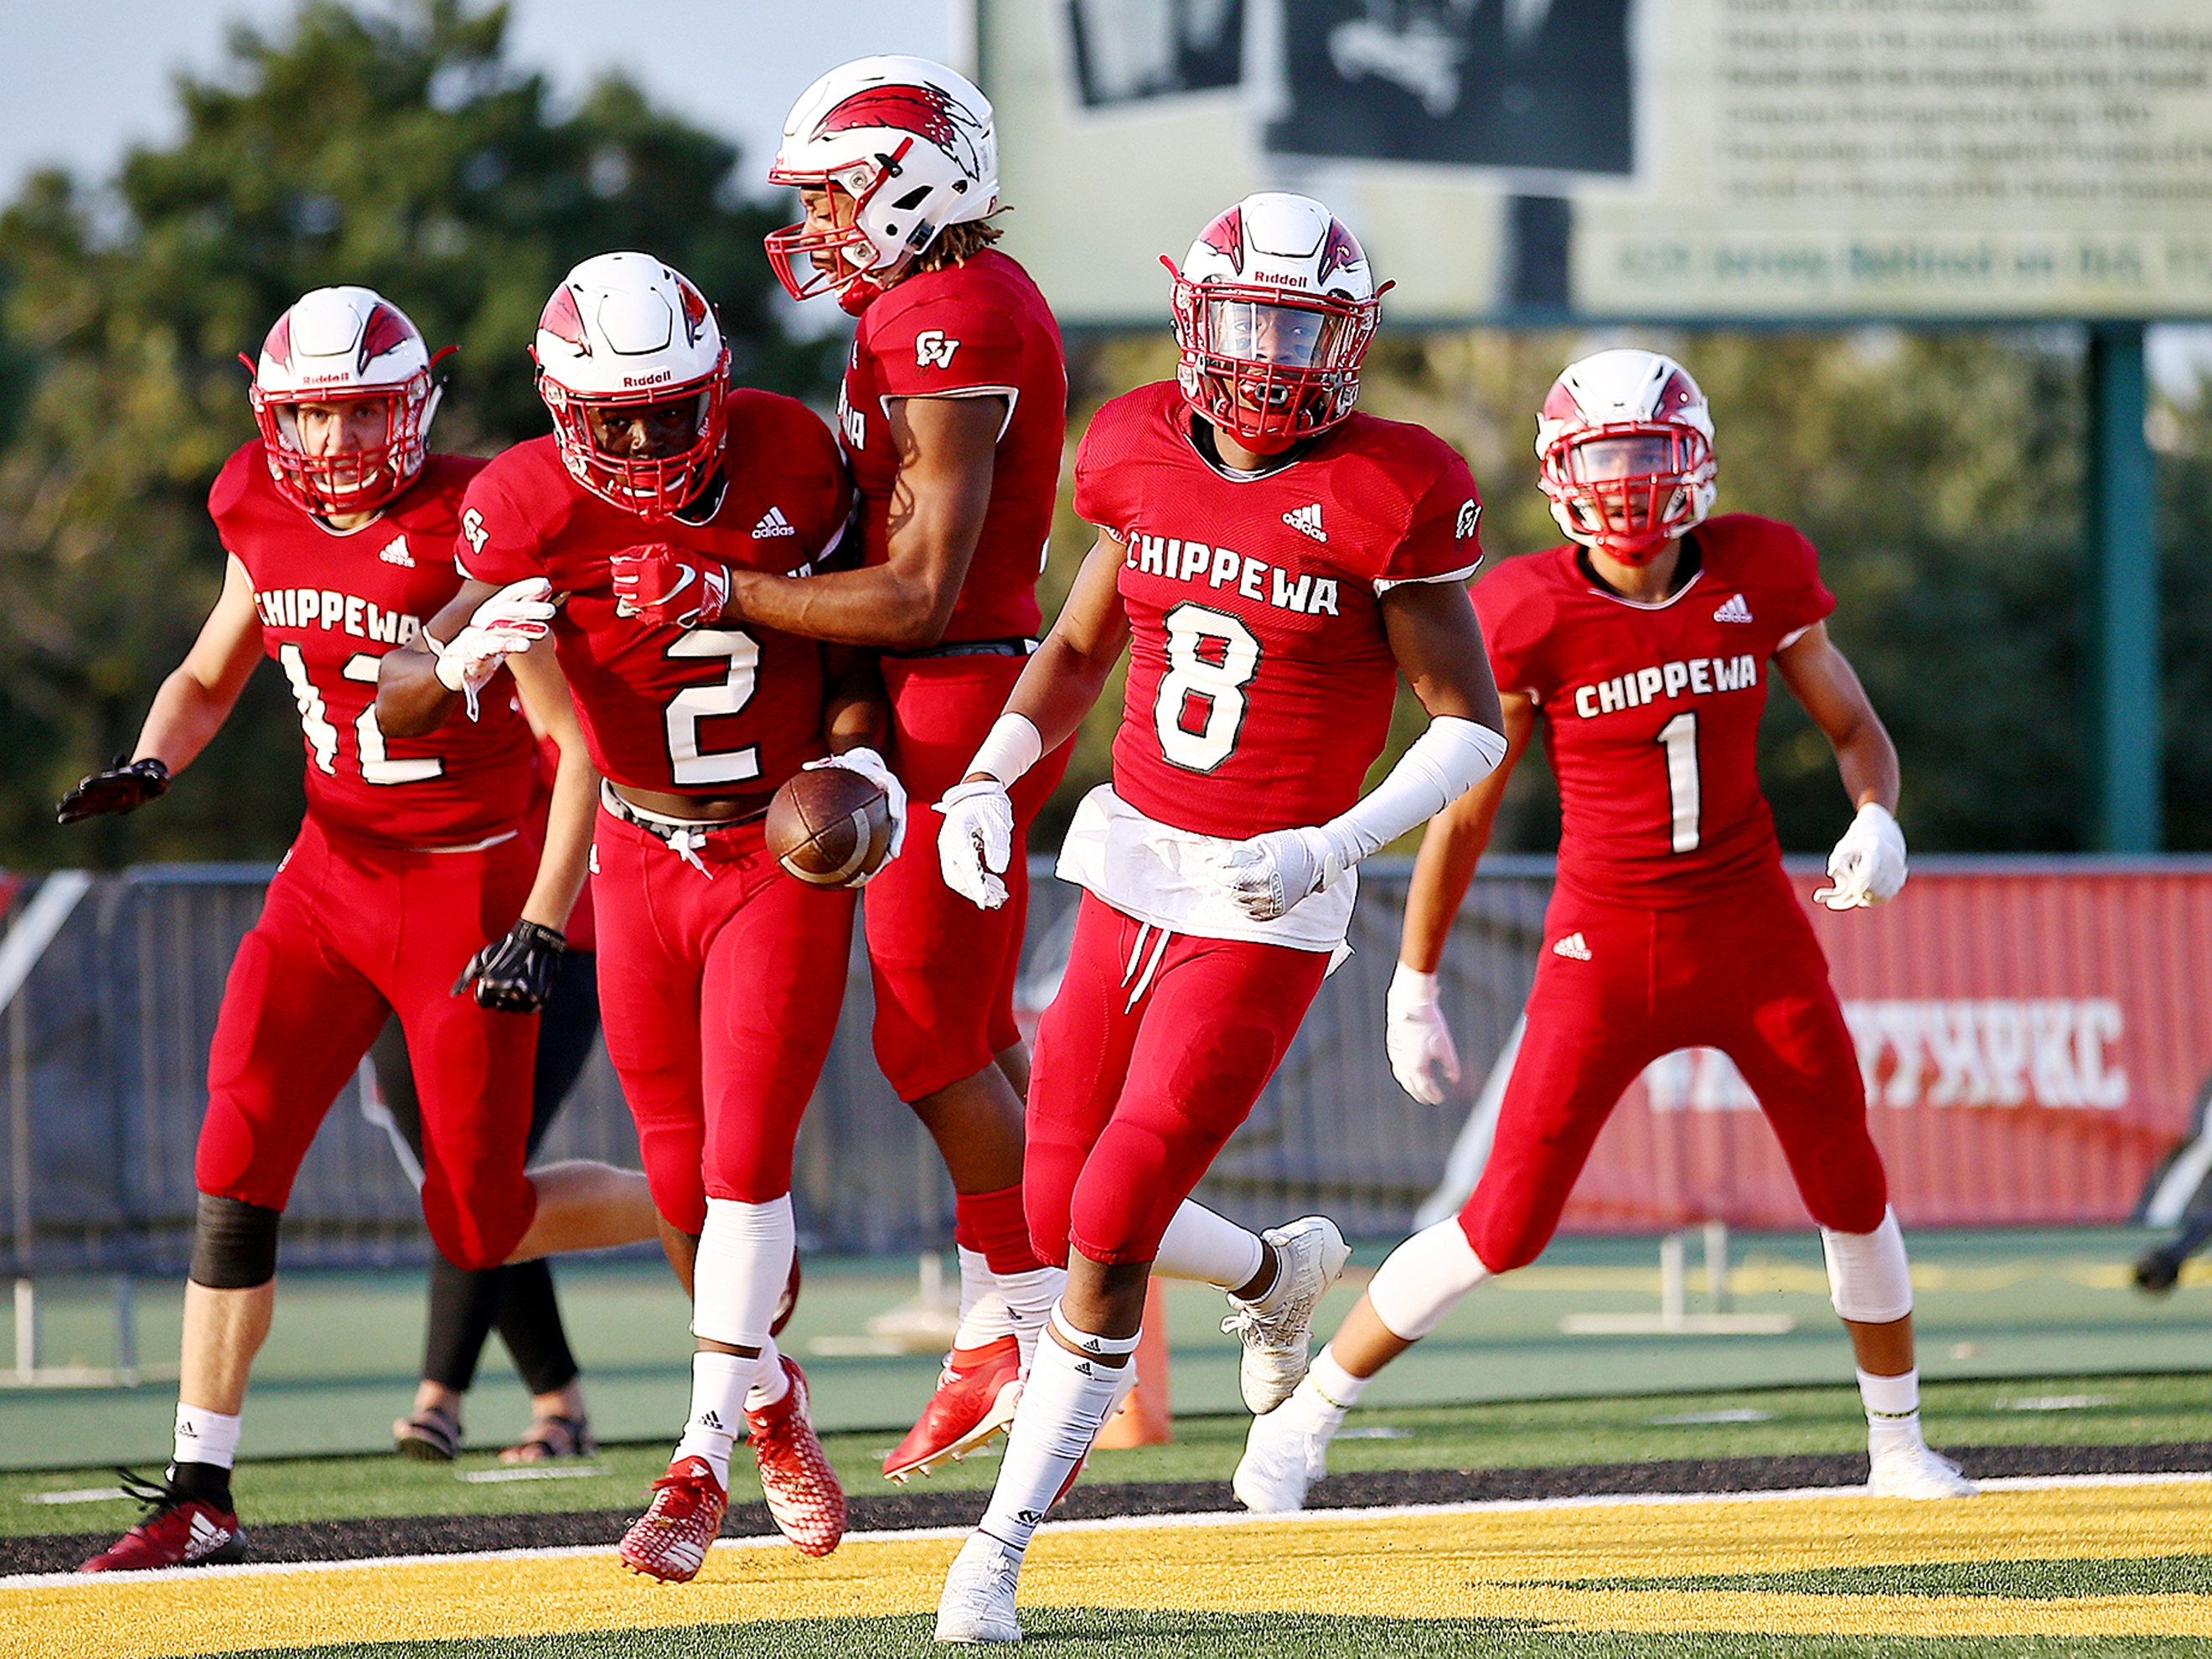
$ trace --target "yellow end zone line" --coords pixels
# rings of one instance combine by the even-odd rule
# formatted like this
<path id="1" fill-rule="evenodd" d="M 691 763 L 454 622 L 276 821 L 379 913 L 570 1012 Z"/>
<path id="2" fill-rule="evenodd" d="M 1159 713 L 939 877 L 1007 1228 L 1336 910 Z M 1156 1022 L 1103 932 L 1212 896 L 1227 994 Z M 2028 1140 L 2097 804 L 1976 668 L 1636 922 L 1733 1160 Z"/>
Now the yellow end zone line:
<path id="1" fill-rule="evenodd" d="M 1425 1620 L 1510 1620 L 1553 1631 L 1690 1631 L 1903 1637 L 2212 1637 L 2212 1594 L 2181 1588 L 2132 1595 L 1891 1595 L 1689 1586 L 1667 1581 L 1939 1562 L 1988 1565 L 2047 1559 L 2152 1559 L 2212 1532 L 2212 1481 L 2202 1475 L 2014 1480 L 1985 1498 L 1928 1504 L 1871 1498 L 1846 1490 L 1498 1501 L 1261 1517 L 1212 1514 L 1061 1523 L 1041 1533 L 1023 1580 L 1024 1606 L 1280 1616 L 1288 1613 Z M 810 1561 L 774 1540 L 724 1540 L 690 1586 L 652 1586 L 618 1569 L 611 1547 L 126 1575 L 44 1577 L 0 1595 L 0 1659 L 138 1659 L 147 1629 L 168 1630 L 196 1656 L 313 1649 L 367 1639 L 398 1643 L 927 1614 L 933 1607 L 960 1528 L 855 1535 L 833 1557 Z"/>
<path id="2" fill-rule="evenodd" d="M 1138 1530 L 1326 1524 L 1661 1506 L 1721 1506 L 1870 1498 L 1863 1485 L 1711 1492 L 1589 1494 L 1523 1499 L 1499 1499 L 1310 1510 L 1277 1514 L 1209 1510 L 1052 1521 L 1041 1531 L 1040 1537 Z M 191 1569 L 108 1573 L 94 1577 L 71 1571 L 0 1576 L 0 1593 L 51 1587 L 195 1581 L 403 1567 L 587 1559 L 611 1555 L 616 1540 L 605 1543 L 282 1562 L 246 1562 Z M 2212 1483 L 2212 1471 L 1991 1477 L 1978 1483 L 1984 1493 L 2031 1492 Z M 849 1532 L 842 1547 L 967 1539 L 975 1528 L 961 1526 Z M 781 1533 L 718 1539 L 715 1553 L 788 1547 Z"/>

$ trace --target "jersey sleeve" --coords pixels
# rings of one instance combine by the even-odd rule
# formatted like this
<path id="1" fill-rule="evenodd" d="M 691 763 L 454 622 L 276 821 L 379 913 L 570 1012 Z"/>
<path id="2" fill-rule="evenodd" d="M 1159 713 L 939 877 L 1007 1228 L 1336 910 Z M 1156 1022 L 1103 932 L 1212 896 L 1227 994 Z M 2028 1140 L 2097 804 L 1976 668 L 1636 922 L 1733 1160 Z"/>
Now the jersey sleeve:
<path id="1" fill-rule="evenodd" d="M 464 496 L 455 550 L 456 565 L 465 577 L 500 586 L 546 574 L 541 538 L 529 515 L 523 512 L 494 466 L 478 473 L 470 481 Z"/>
<path id="2" fill-rule="evenodd" d="M 1086 428 L 1079 446 L 1075 464 L 1073 507 L 1080 520 L 1126 540 L 1128 520 L 1127 503 L 1119 483 L 1115 464 L 1125 447 L 1119 437 L 1125 413 L 1118 400 L 1101 410 Z"/>
<path id="3" fill-rule="evenodd" d="M 868 349 L 877 363 L 880 394 L 887 398 L 1018 395 L 1022 383 L 1023 340 L 1013 322 L 980 295 L 949 293 L 899 307 L 878 322 L 872 318 Z"/>
<path id="4" fill-rule="evenodd" d="M 785 422 L 786 431 L 778 447 L 782 458 L 778 469 L 790 482 L 795 502 L 796 562 L 816 569 L 840 567 L 840 555 L 853 551 L 843 545 L 854 513 L 854 492 L 842 450 L 827 425 L 810 410 L 794 402 Z"/>
<path id="5" fill-rule="evenodd" d="M 1784 526 L 1773 555 L 1777 582 L 1776 606 L 1783 630 L 1777 649 L 1786 648 L 1812 626 L 1826 619 L 1836 608 L 1836 599 L 1819 575 L 1817 551 L 1807 538 L 1792 527 Z"/>
<path id="6" fill-rule="evenodd" d="M 264 464 L 258 440 L 240 447 L 228 459 L 210 487 L 206 507 L 227 554 L 237 556 L 230 520 L 244 501 L 252 476 L 251 468 Z"/>
<path id="7" fill-rule="evenodd" d="M 1454 452 L 1448 452 L 1448 459 L 1414 505 L 1406 535 L 1390 554 L 1374 585 L 1378 594 L 1402 584 L 1462 581 L 1473 575 L 1483 560 L 1478 527 L 1482 507 L 1476 486 L 1465 461 Z"/>
<path id="8" fill-rule="evenodd" d="M 1544 630 L 1533 613 L 1535 608 L 1512 567 L 1516 561 L 1509 561 L 1470 590 L 1496 684 L 1500 692 L 1531 694 L 1541 701 L 1547 690 L 1540 653 Z"/>

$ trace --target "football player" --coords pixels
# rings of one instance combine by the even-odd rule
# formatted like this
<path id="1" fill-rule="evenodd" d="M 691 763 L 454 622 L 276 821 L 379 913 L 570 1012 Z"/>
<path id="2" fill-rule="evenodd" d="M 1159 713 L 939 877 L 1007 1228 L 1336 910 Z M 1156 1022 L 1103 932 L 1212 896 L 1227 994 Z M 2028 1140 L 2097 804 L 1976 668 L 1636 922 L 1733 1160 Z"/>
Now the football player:
<path id="1" fill-rule="evenodd" d="M 463 590 L 417 646 L 387 664 L 380 702 L 392 730 L 422 730 L 443 720 L 497 654 L 470 639 L 471 611 L 517 590 L 552 595 L 552 643 L 605 785 L 592 851 L 600 1003 L 609 1054 L 634 1116 L 672 1261 L 695 1301 L 692 1412 L 669 1468 L 619 1547 L 625 1565 L 666 1583 L 694 1577 L 724 1516 L 733 1437 L 747 1427 L 771 1513 L 791 1541 L 812 1556 L 833 1550 L 844 1529 L 846 1502 L 810 1424 L 804 1374 L 771 1340 L 795 1252 L 790 1190 L 794 1138 L 829 1051 L 845 984 L 855 894 L 793 880 L 767 849 L 763 822 L 771 795 L 803 765 L 846 766 L 881 784 L 902 819 L 900 787 L 876 753 L 886 718 L 872 659 L 752 623 L 703 623 L 738 571 L 801 575 L 839 547 L 851 496 L 836 442 L 821 421 L 793 398 L 728 386 L 729 354 L 713 310 L 691 281 L 650 255 L 617 252 L 584 261 L 556 287 L 540 319 L 532 350 L 554 433 L 508 449 L 471 482 L 460 519 Z"/>
<path id="2" fill-rule="evenodd" d="M 1679 363 L 1652 351 L 1616 349 L 1572 363 L 1550 389 L 1537 421 L 1540 482 L 1567 544 L 1504 564 L 1474 590 L 1505 711 L 1506 763 L 1432 824 L 1416 865 L 1386 1024 L 1394 1072 L 1417 1099 L 1442 1101 L 1431 1066 L 1458 1071 L 1435 979 L 1446 935 L 1486 842 L 1510 769 L 1540 717 L 1562 800 L 1562 838 L 1545 943 L 1487 1165 L 1462 1213 L 1413 1236 L 1393 1253 L 1290 1401 L 1255 1421 L 1233 1484 L 1241 1501 L 1262 1512 L 1297 1509 L 1345 1413 L 1381 1367 L 1422 1336 L 1474 1285 L 1533 1261 L 1547 1243 L 1595 1139 L 1626 1085 L 1656 1058 L 1682 1047 L 1710 1046 L 1729 1054 L 1758 1097 L 1823 1237 L 1834 1305 L 1851 1339 L 1869 1426 L 1873 1492 L 1917 1499 L 1964 1495 L 1974 1490 L 1921 1436 L 1906 1254 L 1866 1122 L 1863 1077 L 1814 934 L 1784 872 L 1771 814 L 1755 777 L 1756 735 L 1770 678 L 1778 676 L 1832 743 L 1856 816 L 1832 855 L 1820 902 L 1843 911 L 1892 899 L 1907 875 L 1895 748 L 1824 623 L 1834 605 L 1808 541 L 1788 525 L 1741 513 L 1707 518 L 1717 489 L 1707 400 Z"/>
<path id="3" fill-rule="evenodd" d="M 1021 265 L 994 247 L 999 176 L 993 109 L 980 90 L 951 70 L 918 58 L 875 56 L 835 68 L 804 92 L 790 112 L 769 179 L 798 190 L 805 218 L 766 239 L 771 264 L 794 298 L 830 294 L 859 323 L 838 404 L 841 436 L 860 498 L 860 568 L 796 584 L 737 574 L 723 615 L 881 650 L 893 721 L 892 760 L 916 799 L 934 799 L 956 783 L 1021 671 L 1041 623 L 1035 590 L 1053 520 L 1066 421 L 1066 378 L 1060 331 L 1044 298 Z M 961 1285 L 960 1322 L 936 1394 L 884 1468 L 901 1480 L 1004 1432 L 1024 1367 L 1062 1278 L 1031 1251 L 1021 1206 L 1021 1117 L 1029 1069 L 1012 1008 L 1026 912 L 1025 831 L 1065 770 L 1064 748 L 1037 766 L 1014 793 L 1016 849 L 1007 905 L 983 917 L 946 889 L 927 845 L 892 864 L 870 885 L 864 912 L 875 1000 L 874 1047 L 883 1073 L 933 1135 L 952 1182 Z"/>
<path id="4" fill-rule="evenodd" d="M 1064 981 L 1038 1029 L 1024 1189 L 1035 1245 L 1070 1271 L 1024 1387 L 990 1506 L 951 1571 L 935 1626 L 941 1641 L 1018 1640 L 1014 1592 L 1024 1548 L 1126 1386 L 1152 1271 L 1235 1287 L 1246 1340 L 1245 1396 L 1256 1411 L 1276 1404 L 1303 1375 L 1310 1311 L 1347 1255 L 1334 1225 L 1312 1217 L 1282 1231 L 1281 1257 L 1187 1197 L 1256 1101 L 1346 939 L 1359 860 L 1439 811 L 1486 775 L 1505 752 L 1498 706 L 1464 583 L 1480 560 L 1476 488 L 1461 457 L 1425 429 L 1353 413 L 1360 367 L 1376 324 L 1379 295 L 1361 246 L 1327 208 L 1300 195 L 1251 196 L 1209 224 L 1174 277 L 1179 375 L 1109 403 L 1085 433 L 1077 463 L 1075 507 L 1100 532 L 1063 610 L 959 785 L 945 796 L 939 849 L 947 883 L 987 908 L 1004 903 L 1015 856 L 1013 787 L 1079 726 L 1127 646 L 1131 658 L 1110 781 L 1085 797 L 1067 834 L 1058 872 L 1085 888 Z M 1430 725 L 1374 793 L 1358 792 L 1385 739 L 1401 672 L 1431 714 Z"/>
<path id="5" fill-rule="evenodd" d="M 550 1266 L 543 1259 L 470 1273 L 438 1256 L 431 1262 L 422 1367 L 413 1407 L 392 1426 L 398 1453 L 422 1461 L 447 1462 L 459 1455 L 463 1443 L 462 1407 L 474 1382 L 483 1345 L 496 1329 L 532 1400 L 532 1419 L 522 1437 L 499 1454 L 502 1463 L 526 1463 L 590 1455 L 596 1449 L 580 1386 L 580 1368 L 567 1338 Z M 533 1157 L 581 1074 L 599 1037 L 595 938 L 587 886 L 580 893 L 564 928 L 565 947 L 555 958 L 538 1023 L 527 1151 Z M 388 1021 L 368 1056 L 393 1129 L 419 1170 L 422 1154 L 420 1099 L 398 1021 Z M 557 748 L 536 729 L 541 792 L 533 816 L 542 836 L 556 772 Z"/>
<path id="6" fill-rule="evenodd" d="M 340 286 L 307 293 L 280 316 L 250 368 L 259 436 L 230 456 L 209 497 L 228 561 L 222 592 L 187 658 L 164 682 L 131 754 L 79 784 L 59 805 L 62 822 L 133 809 L 160 796 L 220 730 L 263 654 L 280 663 L 297 702 L 306 744 L 307 814 L 231 968 L 210 1054 L 208 1108 L 195 1156 L 198 1212 L 185 1313 L 174 1458 L 162 1483 L 143 1488 L 151 1512 L 83 1570 L 130 1570 L 235 1560 L 244 1549 L 229 1486 L 249 1370 L 271 1321 L 279 1218 L 317 1127 L 391 1013 L 398 1013 L 422 1083 L 423 1212 L 440 1253 L 469 1268 L 652 1237 L 654 1214 L 641 1176 L 592 1163 L 525 1170 L 537 1019 L 583 874 L 592 777 L 572 710 L 556 683 L 525 671 L 486 686 L 482 721 L 421 742 L 386 737 L 372 703 L 380 663 L 449 602 L 459 583 L 450 554 L 463 493 L 482 463 L 427 451 L 439 391 L 421 334 L 398 308 L 368 289 Z M 514 693 L 518 685 L 562 747 L 554 823 L 541 858 L 526 825 L 536 787 L 532 739 Z M 522 605 L 486 621 L 520 637 L 544 628 L 541 610 Z"/>

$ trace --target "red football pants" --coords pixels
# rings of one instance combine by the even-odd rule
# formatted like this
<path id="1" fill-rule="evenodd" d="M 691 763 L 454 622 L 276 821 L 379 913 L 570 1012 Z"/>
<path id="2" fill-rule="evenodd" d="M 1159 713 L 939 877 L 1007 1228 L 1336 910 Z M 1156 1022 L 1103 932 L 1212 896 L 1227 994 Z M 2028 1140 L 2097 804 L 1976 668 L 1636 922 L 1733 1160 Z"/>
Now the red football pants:
<path id="1" fill-rule="evenodd" d="M 599 992 L 607 1049 L 638 1130 L 642 1162 L 659 1212 L 673 1227 L 696 1236 L 703 1227 L 708 1197 L 765 1204 L 790 1192 L 795 1136 L 828 1054 L 845 988 L 855 896 L 849 890 L 811 888 L 785 873 L 768 851 L 759 822 L 708 832 L 696 866 L 647 830 L 601 811 L 594 839 L 592 888 L 599 939 Z"/>
<path id="2" fill-rule="evenodd" d="M 1545 948 L 1527 1008 L 1523 1037 L 1502 1103 L 1491 1158 L 1459 1219 L 1480 1260 L 1494 1273 L 1532 1262 L 1548 1243 L 1597 1134 L 1628 1085 L 1655 1059 L 1684 1047 L 1713 1047 L 1734 1060 L 1773 1127 L 1807 1207 L 1823 1227 L 1867 1233 L 1881 1224 L 1887 1199 L 1883 1166 L 1867 1130 L 1864 1091 L 1856 1054 L 1810 924 L 1778 864 L 1737 892 L 1694 907 L 1654 910 L 1595 902 L 1559 889 L 1546 917 Z"/>
<path id="3" fill-rule="evenodd" d="M 1024 939 L 1028 895 L 1027 830 L 1066 767 L 1070 744 L 1045 756 L 1011 791 L 1016 819 L 1012 860 L 1006 875 L 1009 901 L 997 910 L 982 911 L 945 886 L 934 848 L 940 817 L 929 807 L 964 775 L 1026 662 L 1016 656 L 884 659 L 883 668 L 892 712 L 891 763 L 909 794 L 911 818 L 906 848 L 867 885 L 863 908 L 875 1002 L 873 1042 L 878 1065 L 899 1097 L 910 1103 L 983 1070 L 998 1053 L 1019 1041 L 1012 1005 Z"/>
<path id="4" fill-rule="evenodd" d="M 242 940 L 229 974 L 210 1060 L 210 1103 L 198 1146 L 195 1178 L 199 1191 L 282 1211 L 319 1125 L 390 1014 L 398 1014 L 417 1085 L 422 1117 L 422 1210 L 434 1243 L 453 1264 L 471 1270 L 501 1263 L 530 1226 L 537 1200 L 525 1171 L 538 1018 L 484 1010 L 451 988 L 473 954 L 513 926 L 530 890 L 537 855 L 524 836 L 479 852 L 428 853 L 386 848 L 326 830 L 310 817 L 270 884 L 258 923 Z"/>
<path id="5" fill-rule="evenodd" d="M 1328 968 L 1328 953 L 1172 933 L 1134 920 L 1087 892 L 1082 897 L 1066 974 L 1038 1030 L 1028 1106 L 1024 1194 L 1033 1245 L 1042 1261 L 1065 1265 L 1072 1249 L 1100 1264 L 1152 1261 L 1175 1209 L 1191 1193 L 1273 1076 Z"/>

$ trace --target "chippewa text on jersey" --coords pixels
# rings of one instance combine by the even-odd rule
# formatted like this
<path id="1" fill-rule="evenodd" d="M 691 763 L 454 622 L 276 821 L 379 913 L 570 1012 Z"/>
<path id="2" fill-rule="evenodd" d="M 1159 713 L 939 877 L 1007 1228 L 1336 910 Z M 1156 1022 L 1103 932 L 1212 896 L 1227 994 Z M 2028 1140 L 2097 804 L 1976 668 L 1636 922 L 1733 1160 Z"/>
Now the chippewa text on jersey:
<path id="1" fill-rule="evenodd" d="M 1277 564 L 1201 542 L 1138 533 L 1128 543 L 1124 567 L 1145 574 L 1237 592 L 1244 599 L 1301 614 L 1340 615 L 1338 580 L 1309 573 L 1297 574 Z"/>
<path id="2" fill-rule="evenodd" d="M 412 641 L 422 628 L 422 620 L 413 615 L 389 610 L 362 597 L 329 589 L 295 587 L 255 592 L 255 605 L 264 627 L 298 629 L 318 626 L 388 646 L 404 646 Z"/>
<path id="3" fill-rule="evenodd" d="M 1578 716 L 1587 720 L 1663 700 L 1753 689 L 1759 684 L 1759 660 L 1753 653 L 1740 653 L 1731 656 L 1674 660 L 1616 675 L 1603 681 L 1575 688 L 1572 702 Z"/>

